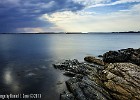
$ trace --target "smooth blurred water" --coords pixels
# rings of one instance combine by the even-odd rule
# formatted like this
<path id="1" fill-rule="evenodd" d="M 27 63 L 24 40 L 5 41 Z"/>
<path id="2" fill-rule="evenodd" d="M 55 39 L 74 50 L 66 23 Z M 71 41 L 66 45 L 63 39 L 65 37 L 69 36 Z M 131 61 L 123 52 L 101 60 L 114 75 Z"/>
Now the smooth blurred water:
<path id="1" fill-rule="evenodd" d="M 42 95 L 42 99 L 40 100 L 59 100 L 59 93 L 65 90 L 65 85 L 64 81 L 69 79 L 61 74 L 64 73 L 60 71 L 53 68 L 52 64 L 56 62 L 57 61 L 64 59 L 75 59 L 73 58 L 79 59 L 81 62 L 85 56 L 90 55 L 97 56 L 106 52 L 110 50 L 116 50 L 126 48 L 139 48 L 140 46 L 140 35 L 138 34 L 0 34 L 0 94 L 11 94 L 9 93 L 15 94 L 22 93 L 26 94 L 35 93 L 41 93 Z M 64 84 L 59 84 L 62 83 Z"/>

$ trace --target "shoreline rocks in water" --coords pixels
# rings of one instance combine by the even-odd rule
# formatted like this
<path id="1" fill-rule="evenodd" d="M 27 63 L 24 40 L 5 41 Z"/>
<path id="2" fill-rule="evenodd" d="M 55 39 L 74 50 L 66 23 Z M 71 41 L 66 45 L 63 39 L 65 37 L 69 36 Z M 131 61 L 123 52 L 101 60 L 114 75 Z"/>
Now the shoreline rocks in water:
<path id="1" fill-rule="evenodd" d="M 94 65 L 83 62 L 79 63 L 78 60 L 74 59 L 75 60 L 67 60 L 61 63 L 54 65 L 55 68 L 62 69 L 66 71 L 66 72 L 68 71 L 70 72 L 75 76 L 66 81 L 66 85 L 70 93 L 72 93 L 75 99 L 73 100 L 77 99 L 75 100 L 111 100 L 110 95 L 103 87 L 102 89 L 102 83 L 99 79 L 99 74 L 98 74 L 102 68 L 99 68 L 104 66 L 94 66 Z M 60 100 L 72 100 L 68 98 L 70 97 L 65 96 L 68 94 L 64 93 L 62 93 L 60 98 L 62 99 Z M 68 97 L 66 98 L 64 99 L 64 97 Z M 74 72 L 75 74 L 75 75 L 73 74 Z"/>
<path id="2" fill-rule="evenodd" d="M 85 57 L 86 62 L 79 62 L 79 61 L 75 59 L 73 60 L 65 60 L 64 62 L 60 63 L 54 64 L 54 67 L 66 71 L 64 75 L 70 76 L 70 79 L 65 82 L 69 92 L 65 92 L 60 95 L 60 99 L 63 100 L 140 100 L 140 66 L 138 66 L 138 62 L 140 51 L 139 49 L 133 49 L 127 48 L 129 49 L 124 49 L 117 51 L 113 51 L 105 53 L 103 56 L 103 61 L 102 60 L 89 56 L 90 57 Z M 134 54 L 136 55 L 134 60 L 132 60 Z M 123 54 L 128 55 L 125 57 L 120 57 L 125 55 Z M 130 57 L 128 61 L 126 58 Z M 135 62 L 136 58 L 138 60 Z M 90 62 L 91 63 L 87 63 L 87 62 Z M 102 62 L 105 61 L 107 62 Z"/>
<path id="3" fill-rule="evenodd" d="M 123 62 L 128 62 L 133 63 L 139 65 L 140 65 L 140 48 L 138 49 L 129 48 L 127 49 L 123 49 L 116 51 L 111 51 L 107 52 L 104 54 L 103 55 L 103 61 L 108 63 Z"/>

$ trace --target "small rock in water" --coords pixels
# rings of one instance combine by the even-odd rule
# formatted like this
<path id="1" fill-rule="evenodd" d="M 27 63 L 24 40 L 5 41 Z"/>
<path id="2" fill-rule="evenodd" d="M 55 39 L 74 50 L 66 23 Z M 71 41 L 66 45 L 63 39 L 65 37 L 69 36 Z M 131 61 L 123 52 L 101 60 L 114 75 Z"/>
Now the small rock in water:
<path id="1" fill-rule="evenodd" d="M 98 55 L 98 57 L 102 58 L 104 56 L 102 55 Z"/>
<path id="2" fill-rule="evenodd" d="M 59 81 L 58 80 L 57 85 L 60 85 L 64 83 L 60 81 Z"/>
<path id="3" fill-rule="evenodd" d="M 68 71 L 67 71 L 63 73 L 63 75 L 71 77 L 74 77 L 76 74 L 72 72 Z"/>
<path id="4" fill-rule="evenodd" d="M 75 100 L 75 99 L 72 93 L 71 93 L 67 91 L 68 92 L 65 92 L 61 94 L 60 95 L 60 100 Z"/>

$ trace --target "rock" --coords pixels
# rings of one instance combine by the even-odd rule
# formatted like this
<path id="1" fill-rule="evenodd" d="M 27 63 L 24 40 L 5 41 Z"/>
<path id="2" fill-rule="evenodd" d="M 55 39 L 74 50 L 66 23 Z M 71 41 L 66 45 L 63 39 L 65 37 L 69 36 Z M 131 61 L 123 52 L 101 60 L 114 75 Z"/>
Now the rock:
<path id="1" fill-rule="evenodd" d="M 71 77 L 74 77 L 76 74 L 72 72 L 68 71 L 67 71 L 63 73 L 63 75 Z"/>
<path id="2" fill-rule="evenodd" d="M 102 58 L 104 56 L 102 55 L 98 55 L 98 57 Z"/>
<path id="3" fill-rule="evenodd" d="M 60 81 L 59 81 L 58 80 L 57 85 L 60 85 L 64 83 Z"/>
<path id="4" fill-rule="evenodd" d="M 102 82 L 100 81 L 100 77 L 99 72 L 104 69 L 100 67 L 102 66 L 91 64 L 89 64 L 85 62 L 81 63 L 78 62 L 78 60 L 65 60 L 64 62 L 56 64 L 55 67 L 61 69 L 65 70 L 66 72 L 65 71 L 64 75 L 68 75 L 72 77 L 71 79 L 70 77 L 70 79 L 66 81 L 66 85 L 70 93 L 72 93 L 75 99 L 78 100 L 110 100 L 113 98 L 111 98 L 109 93 L 103 88 L 105 87 L 102 87 Z M 67 99 L 66 95 L 61 95 L 62 100 L 70 100 L 68 99 Z"/>
<path id="5" fill-rule="evenodd" d="M 79 86 L 79 80 L 76 78 L 70 78 L 67 82 L 66 80 L 66 84 L 70 92 L 72 92 L 77 100 L 86 100 L 86 98 L 83 93 L 80 87 Z"/>
<path id="6" fill-rule="evenodd" d="M 60 94 L 60 100 L 75 100 L 75 99 L 72 93 L 68 92 L 63 92 L 65 93 Z"/>
<path id="7" fill-rule="evenodd" d="M 95 64 L 104 66 L 105 65 L 103 61 L 92 56 L 88 56 L 84 58 L 84 60 L 90 63 L 95 63 Z"/>
<path id="8" fill-rule="evenodd" d="M 57 70 L 57 68 L 61 70 L 72 71 L 74 71 L 79 65 L 79 63 L 77 59 L 73 59 L 75 60 L 65 60 L 65 61 L 61 63 L 59 62 L 55 64 L 53 64 L 54 68 L 56 68 Z"/>
<path id="9" fill-rule="evenodd" d="M 106 77 L 106 80 L 104 80 L 104 84 L 107 89 L 110 90 L 110 94 L 113 95 L 111 96 L 117 100 L 140 100 L 140 67 L 131 63 L 112 63 L 114 64 L 109 64 L 107 68 L 104 70 L 103 71 L 103 75 L 107 76 Z"/>
<path id="10" fill-rule="evenodd" d="M 109 100 L 113 99 L 111 98 L 109 93 L 101 86 L 99 85 L 101 84 L 94 83 L 96 82 L 90 80 L 86 75 L 85 77 L 82 78 L 84 79 L 71 78 L 67 81 L 66 82 L 67 88 L 68 86 L 69 91 L 73 93 L 76 99 L 77 100 Z"/>
<path id="11" fill-rule="evenodd" d="M 75 59 L 73 60 L 64 60 L 66 61 L 60 63 L 54 64 L 54 67 L 66 71 L 64 74 L 69 76 L 73 78 L 71 78 L 65 82 L 69 92 L 64 93 L 60 95 L 61 100 L 140 100 L 140 53 L 140 49 L 137 49 L 130 48 L 126 49 L 122 49 L 117 51 L 111 51 L 107 52 L 103 55 L 103 61 L 94 57 L 89 56 L 84 58 L 86 62 L 77 62 L 79 61 Z M 86 63 L 89 62 L 91 63 Z"/>
<path id="12" fill-rule="evenodd" d="M 84 63 L 80 63 L 76 60 L 66 60 L 65 62 L 54 64 L 54 67 L 59 69 L 62 70 L 68 71 L 69 73 L 66 72 L 65 74 L 69 75 L 67 74 L 71 75 L 69 74 L 73 75 L 72 74 L 74 75 L 75 72 L 75 74 L 79 74 L 86 75 L 92 71 L 90 70 L 99 70 L 103 67 L 99 66 L 96 66 L 85 63 L 84 61 Z M 91 66 L 92 66 L 94 67 L 92 68 Z"/>
<path id="13" fill-rule="evenodd" d="M 137 49 L 130 48 L 126 49 L 122 49 L 117 51 L 111 51 L 107 52 L 104 54 L 103 55 L 103 61 L 108 63 L 123 62 L 128 62 L 133 63 L 139 65 L 140 65 L 140 49 Z"/>

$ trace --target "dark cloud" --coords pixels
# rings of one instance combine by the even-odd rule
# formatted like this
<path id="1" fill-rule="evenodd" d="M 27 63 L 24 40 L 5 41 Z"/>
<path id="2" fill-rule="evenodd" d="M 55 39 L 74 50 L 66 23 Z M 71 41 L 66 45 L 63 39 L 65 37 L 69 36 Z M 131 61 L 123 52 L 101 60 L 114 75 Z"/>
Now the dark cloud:
<path id="1" fill-rule="evenodd" d="M 43 26 L 49 27 L 53 26 L 53 24 L 49 22 L 44 22 L 39 19 L 38 18 L 42 15 L 48 13 L 46 14 L 50 14 L 59 11 L 76 11 L 82 9 L 83 7 L 82 5 L 75 3 L 71 0 L 37 0 L 4 0 L 0 0 L 0 32 L 16 32 L 16 29 L 19 28 L 24 28 L 28 27 L 30 28 L 41 27 L 45 27 Z"/>

